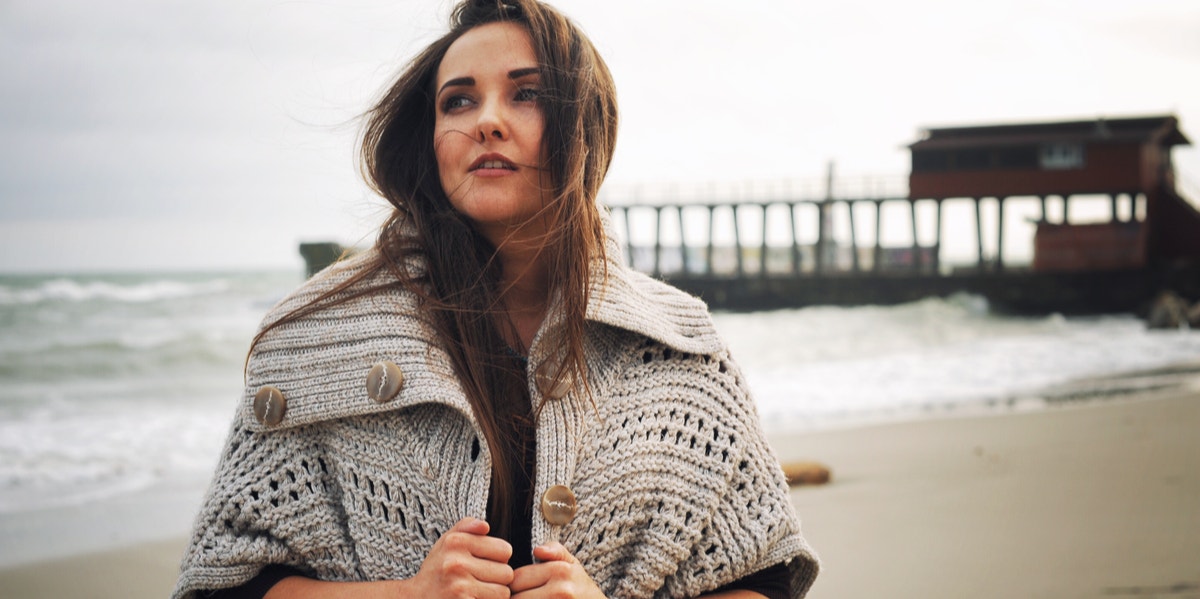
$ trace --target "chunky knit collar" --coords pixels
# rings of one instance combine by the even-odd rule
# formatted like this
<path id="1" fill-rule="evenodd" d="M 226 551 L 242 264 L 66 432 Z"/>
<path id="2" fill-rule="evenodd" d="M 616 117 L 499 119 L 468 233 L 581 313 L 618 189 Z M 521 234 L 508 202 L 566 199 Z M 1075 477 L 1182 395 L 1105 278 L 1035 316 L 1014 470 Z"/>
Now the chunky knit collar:
<path id="1" fill-rule="evenodd" d="M 588 316 L 591 320 L 640 334 L 686 353 L 711 354 L 724 350 L 724 344 L 717 334 L 707 307 L 701 300 L 625 266 L 621 249 L 612 232 L 611 224 L 606 222 L 606 258 L 602 266 L 599 262 L 592 268 Z"/>
<path id="2" fill-rule="evenodd" d="M 430 401 L 447 404 L 475 421 L 447 354 L 434 340 L 435 336 L 412 294 L 400 291 L 362 296 L 270 330 L 255 347 L 247 364 L 247 384 L 242 407 L 249 427 L 254 430 L 287 428 L 334 418 L 382 412 Z M 610 225 L 606 221 L 606 258 L 593 264 L 587 319 L 652 339 L 682 353 L 715 354 L 724 350 L 704 302 L 627 267 Z M 269 323 L 320 296 L 362 270 L 375 250 L 371 250 L 325 269 L 275 306 L 263 321 Z M 405 377 L 403 388 L 395 400 L 382 405 L 364 400 L 365 373 L 376 363 L 387 361 L 399 366 Z M 278 388 L 287 399 L 287 415 L 281 424 L 269 428 L 258 423 L 252 416 L 253 397 L 265 384 Z M 552 299 L 550 312 L 531 349 L 529 369 L 536 371 L 541 362 L 555 358 L 551 332 L 562 317 Z M 387 282 L 376 278 L 366 284 Z M 387 272 L 376 276 L 391 277 Z"/>

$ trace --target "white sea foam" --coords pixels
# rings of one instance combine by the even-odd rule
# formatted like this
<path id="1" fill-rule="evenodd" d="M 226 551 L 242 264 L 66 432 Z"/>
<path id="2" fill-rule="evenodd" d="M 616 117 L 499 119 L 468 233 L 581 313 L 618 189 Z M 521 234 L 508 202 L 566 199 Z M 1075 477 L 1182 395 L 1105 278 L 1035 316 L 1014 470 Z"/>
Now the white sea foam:
<path id="1" fill-rule="evenodd" d="M 139 491 L 167 478 L 204 478 L 212 469 L 232 410 L 173 406 L 165 402 L 156 405 L 149 401 L 139 406 L 126 405 L 124 410 L 110 404 L 97 411 L 77 402 L 58 401 L 44 407 L 15 414 L 10 411 L 0 423 L 0 514 L 60 505 L 72 505 L 90 502 L 115 495 Z"/>
<path id="2" fill-rule="evenodd" d="M 1130 315 L 1067 319 L 1058 315 L 1035 318 L 1000 317 L 989 314 L 980 298 L 959 297 L 948 300 L 932 299 L 897 307 L 813 308 L 754 314 L 718 314 L 715 318 L 754 391 L 762 417 L 771 429 L 804 428 L 922 416 L 989 405 L 1028 408 L 1038 402 L 1031 394 L 1043 387 L 1076 379 L 1156 367 L 1200 359 L 1200 331 L 1148 331 L 1142 321 Z"/>
<path id="3" fill-rule="evenodd" d="M 159 280 L 122 284 L 106 281 L 84 281 L 68 278 L 58 278 L 44 281 L 35 287 L 0 286 L 0 304 L 32 304 L 49 301 L 82 302 L 101 300 L 136 303 L 141 303 L 219 293 L 229 289 L 229 282 L 225 280 L 210 280 L 192 283 L 175 280 Z"/>

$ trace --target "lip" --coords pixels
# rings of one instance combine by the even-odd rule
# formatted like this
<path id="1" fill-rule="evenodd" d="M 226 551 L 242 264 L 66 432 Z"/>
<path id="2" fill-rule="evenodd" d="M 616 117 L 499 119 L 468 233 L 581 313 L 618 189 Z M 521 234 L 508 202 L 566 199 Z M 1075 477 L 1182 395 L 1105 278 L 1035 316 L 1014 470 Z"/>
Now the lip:
<path id="1" fill-rule="evenodd" d="M 505 156 L 499 153 L 492 152 L 483 154 L 476 158 L 468 168 L 468 172 L 475 172 L 482 171 L 485 173 L 492 173 L 497 174 L 507 172 L 515 172 L 517 169 L 517 165 Z M 482 168 L 482 165 L 492 161 L 503 162 L 506 168 Z"/>

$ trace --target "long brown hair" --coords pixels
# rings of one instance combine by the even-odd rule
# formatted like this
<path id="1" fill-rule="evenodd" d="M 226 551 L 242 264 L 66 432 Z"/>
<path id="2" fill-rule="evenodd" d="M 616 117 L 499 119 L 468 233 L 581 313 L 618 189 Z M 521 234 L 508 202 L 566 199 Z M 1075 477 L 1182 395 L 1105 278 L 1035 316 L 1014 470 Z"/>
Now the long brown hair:
<path id="1" fill-rule="evenodd" d="M 535 0 L 463 0 L 452 12 L 449 32 L 418 54 L 367 114 L 361 142 L 361 169 L 368 184 L 395 208 L 378 235 L 375 254 L 359 273 L 328 293 L 266 327 L 254 342 L 274 327 L 359 296 L 398 285 L 422 298 L 439 342 L 448 353 L 480 425 L 493 462 L 491 500 L 494 531 L 503 537 L 514 510 L 524 509 L 514 490 L 518 456 L 498 450 L 504 444 L 514 444 L 503 415 L 506 393 L 528 394 L 525 372 L 506 354 L 499 286 L 500 271 L 495 248 L 453 209 L 440 183 L 433 146 L 436 73 L 447 50 L 462 34 L 479 25 L 500 21 L 517 23 L 529 33 L 539 64 L 541 82 L 538 97 L 545 123 L 542 144 L 553 186 L 538 217 L 552 225 L 541 249 L 548 268 L 549 284 L 562 320 L 549 347 L 562 348 L 555 360 L 555 380 L 567 378 L 586 391 L 584 333 L 591 265 L 604 262 L 604 230 L 596 198 L 615 149 L 617 122 L 616 92 L 609 70 L 590 41 L 577 26 L 552 7 Z M 396 283 L 364 289 L 357 284 L 385 270 L 393 274 Z"/>

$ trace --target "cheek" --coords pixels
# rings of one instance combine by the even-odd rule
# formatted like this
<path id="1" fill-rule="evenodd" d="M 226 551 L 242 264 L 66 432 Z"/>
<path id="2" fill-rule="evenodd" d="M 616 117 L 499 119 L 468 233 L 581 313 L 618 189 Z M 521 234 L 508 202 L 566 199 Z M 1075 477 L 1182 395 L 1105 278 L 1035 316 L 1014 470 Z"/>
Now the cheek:
<path id="1" fill-rule="evenodd" d="M 434 154 L 438 165 L 439 173 L 443 180 L 452 173 L 458 161 L 456 159 L 461 157 L 464 151 L 462 147 L 464 145 L 460 135 L 456 135 L 453 131 L 441 128 L 435 128 L 434 137 Z"/>

